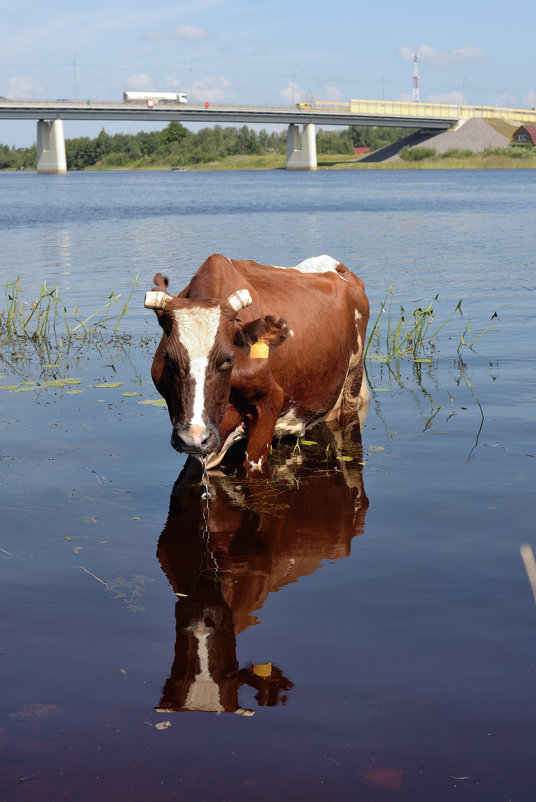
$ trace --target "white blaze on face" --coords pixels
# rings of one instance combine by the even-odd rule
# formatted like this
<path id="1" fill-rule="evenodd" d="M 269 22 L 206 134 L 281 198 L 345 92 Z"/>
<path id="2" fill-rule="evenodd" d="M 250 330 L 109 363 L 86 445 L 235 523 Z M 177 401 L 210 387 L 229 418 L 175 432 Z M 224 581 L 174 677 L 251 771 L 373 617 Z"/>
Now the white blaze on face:
<path id="1" fill-rule="evenodd" d="M 224 710 L 220 700 L 220 690 L 217 684 L 210 675 L 209 666 L 208 640 L 214 631 L 210 628 L 206 628 L 204 623 L 201 619 L 196 626 L 189 627 L 187 631 L 191 632 L 197 641 L 200 670 L 195 676 L 187 695 L 184 707 L 189 710 L 220 712 Z"/>
<path id="2" fill-rule="evenodd" d="M 184 310 L 176 310 L 174 314 L 178 327 L 180 340 L 188 355 L 190 366 L 190 375 L 193 381 L 194 389 L 193 411 L 189 426 L 199 426 L 204 428 L 203 412 L 205 404 L 204 389 L 209 354 L 214 344 L 221 316 L 221 311 L 219 307 L 211 308 L 194 308 Z"/>

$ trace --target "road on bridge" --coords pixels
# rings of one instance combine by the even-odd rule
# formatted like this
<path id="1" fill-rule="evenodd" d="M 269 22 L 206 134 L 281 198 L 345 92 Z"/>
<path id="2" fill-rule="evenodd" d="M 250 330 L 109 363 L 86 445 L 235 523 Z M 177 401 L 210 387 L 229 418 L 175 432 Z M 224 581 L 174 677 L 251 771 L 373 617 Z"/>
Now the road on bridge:
<path id="1" fill-rule="evenodd" d="M 170 103 L 157 103 L 151 108 L 145 103 L 78 101 L 20 101 L 0 99 L 0 119 L 27 120 L 115 120 L 153 122 L 168 122 L 174 120 L 186 123 L 202 122 L 206 124 L 226 122 L 244 125 L 256 123 L 266 124 L 331 125 L 338 126 L 365 125 L 422 128 L 438 130 L 448 129 L 458 121 L 459 115 L 455 113 L 457 107 L 445 107 L 451 113 L 444 116 L 431 116 L 424 103 L 420 114 L 418 109 L 411 108 L 409 113 L 394 113 L 387 103 L 372 113 L 354 109 L 355 101 L 331 104 L 323 103 L 304 108 L 293 107 L 201 105 Z"/>

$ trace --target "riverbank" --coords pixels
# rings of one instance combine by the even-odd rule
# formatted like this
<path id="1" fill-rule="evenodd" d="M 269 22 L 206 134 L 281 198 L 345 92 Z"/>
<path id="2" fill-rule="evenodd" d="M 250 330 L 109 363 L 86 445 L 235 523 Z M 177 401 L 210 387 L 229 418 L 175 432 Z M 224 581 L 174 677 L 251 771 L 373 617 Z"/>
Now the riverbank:
<path id="1" fill-rule="evenodd" d="M 536 169 L 536 152 L 533 157 L 520 159 L 505 156 L 474 154 L 474 156 L 461 158 L 436 156 L 418 161 L 405 161 L 401 160 L 382 162 L 366 162 L 348 154 L 320 155 L 317 160 L 317 170 L 470 170 L 501 169 Z M 286 157 L 273 154 L 266 154 L 257 156 L 235 156 L 213 162 L 176 169 L 164 164 L 149 164 L 136 162 L 129 166 L 113 167 L 96 164 L 83 170 L 72 170 L 69 172 L 123 172 L 136 171 L 141 172 L 158 171 L 183 173 L 188 172 L 279 170 L 286 170 Z M 0 172 L 18 172 L 13 170 L 1 170 Z M 24 172 L 36 172 L 27 168 Z"/>
<path id="2" fill-rule="evenodd" d="M 350 154 L 319 154 L 317 158 L 317 170 L 383 170 L 480 169 L 536 169 L 536 152 L 533 157 L 517 158 L 494 154 L 476 154 L 462 157 L 438 155 L 419 161 L 405 161 L 401 160 L 381 162 L 366 162 Z M 286 169 L 286 156 L 277 154 L 262 154 L 253 156 L 239 155 L 178 170 L 177 172 L 237 170 L 273 170 Z M 171 171 L 168 165 L 144 164 L 140 162 L 127 167 L 115 168 L 119 170 L 158 170 Z M 85 169 L 89 171 L 108 171 L 113 168 L 97 165 Z"/>
<path id="3" fill-rule="evenodd" d="M 399 156 L 381 161 L 370 160 L 370 156 L 358 158 L 352 153 L 325 154 L 319 153 L 317 157 L 317 170 L 390 170 L 515 169 L 536 169 L 536 149 L 531 155 L 508 148 L 490 148 L 486 151 L 471 153 L 454 149 L 443 153 L 436 151 L 424 158 L 416 160 L 405 160 Z M 93 165 L 75 171 L 99 172 L 150 171 L 177 171 L 177 179 L 181 173 L 188 172 L 278 170 L 286 170 L 286 155 L 278 153 L 265 153 L 252 155 L 233 155 L 218 160 L 180 167 L 173 167 L 168 164 L 148 158 L 133 160 L 129 164 L 116 167 L 98 162 Z M 33 172 L 34 169 L 26 167 L 25 172 Z M 9 168 L 0 172 L 16 172 Z M 419 147 L 413 148 L 418 151 Z"/>

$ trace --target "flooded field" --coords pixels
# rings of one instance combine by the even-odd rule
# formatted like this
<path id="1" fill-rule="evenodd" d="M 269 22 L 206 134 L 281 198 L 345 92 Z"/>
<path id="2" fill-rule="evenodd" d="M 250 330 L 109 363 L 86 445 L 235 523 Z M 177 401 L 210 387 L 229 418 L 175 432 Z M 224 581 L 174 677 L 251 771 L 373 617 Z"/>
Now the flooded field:
<path id="1" fill-rule="evenodd" d="M 12 201 L 0 210 L 1 275 L 20 280 L 32 298 L 45 278 L 82 320 L 102 305 L 113 289 L 128 297 L 137 272 L 141 276 L 115 338 L 111 324 L 99 335 L 57 339 L 46 353 L 34 343 L 10 339 L 0 347 L 0 602 L 3 615 L 0 639 L 0 800 L 290 799 L 431 802 L 455 799 L 530 802 L 536 793 L 532 754 L 536 681 L 536 607 L 519 549 L 524 542 L 536 549 L 534 513 L 534 233 L 530 218 L 535 193 L 530 172 L 501 173 L 312 175 L 262 174 L 180 174 L 180 194 L 170 174 L 131 175 L 1 176 Z M 392 319 L 426 305 L 437 295 L 432 332 L 450 318 L 420 362 L 408 358 L 385 361 L 388 305 L 366 362 L 373 397 L 361 439 L 341 455 L 325 427 L 275 445 L 266 472 L 249 478 L 213 471 L 207 504 L 198 475 L 185 472 L 185 459 L 169 447 L 170 423 L 149 378 L 158 327 L 142 301 L 157 269 L 166 271 L 176 292 L 212 251 L 288 264 L 324 251 L 338 257 L 363 277 L 371 302 L 371 329 L 392 284 Z M 226 204 L 225 214 L 214 200 L 216 189 Z"/>

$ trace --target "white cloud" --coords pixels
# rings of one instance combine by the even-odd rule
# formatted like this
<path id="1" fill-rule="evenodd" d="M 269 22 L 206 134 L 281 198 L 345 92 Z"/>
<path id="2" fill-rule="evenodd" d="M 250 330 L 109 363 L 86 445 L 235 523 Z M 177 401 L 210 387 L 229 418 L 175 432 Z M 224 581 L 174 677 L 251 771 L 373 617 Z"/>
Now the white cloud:
<path id="1" fill-rule="evenodd" d="M 463 97 L 461 89 L 443 93 L 432 93 L 428 95 L 425 102 L 430 103 L 435 103 L 453 105 L 459 105 L 463 103 L 467 104 L 467 100 Z"/>
<path id="2" fill-rule="evenodd" d="M 340 101 L 342 96 L 341 91 L 337 87 L 328 85 L 324 87 L 324 91 L 323 93 L 326 100 L 335 102 L 336 101 Z"/>
<path id="3" fill-rule="evenodd" d="M 399 48 L 399 54 L 403 61 L 412 61 L 415 53 L 419 54 L 419 60 L 424 63 L 439 67 L 453 67 L 468 63 L 480 62 L 484 61 L 487 56 L 487 52 L 482 48 L 476 47 L 470 44 L 466 44 L 449 52 L 439 50 L 427 44 L 423 44 L 416 50 L 407 45 L 401 45 Z"/>
<path id="4" fill-rule="evenodd" d="M 29 99 L 37 97 L 42 97 L 45 95 L 46 91 L 45 87 L 32 77 L 11 77 L 8 82 L 9 84 L 8 97 L 15 99 Z"/>
<path id="5" fill-rule="evenodd" d="M 185 40 L 196 40 L 203 39 L 209 37 L 209 33 L 204 29 L 185 23 L 186 24 L 179 25 L 176 29 L 176 33 L 179 38 Z"/>
<path id="6" fill-rule="evenodd" d="M 412 61 L 415 51 L 415 49 L 407 45 L 399 45 L 399 54 L 402 60 L 407 62 L 408 61 Z"/>
<path id="7" fill-rule="evenodd" d="M 526 104 L 532 109 L 536 108 L 536 90 L 530 90 L 527 95 L 525 99 Z"/>
<path id="8" fill-rule="evenodd" d="M 492 101 L 492 105 L 501 108 L 501 107 L 513 109 L 514 108 L 518 109 L 521 108 L 532 107 L 535 105 L 536 97 L 536 93 L 532 92 L 532 105 L 530 100 L 531 94 L 530 92 L 521 100 L 519 95 L 503 93 L 499 95 Z"/>
<path id="9" fill-rule="evenodd" d="M 196 102 L 200 102 L 221 103 L 228 102 L 234 98 L 235 92 L 230 82 L 224 76 L 214 76 L 211 75 L 198 78 L 192 82 L 191 93 L 191 98 Z M 179 91 L 189 91 L 188 87 L 185 88 L 183 83 L 177 87 Z"/>
<path id="10" fill-rule="evenodd" d="M 279 93 L 283 99 L 286 104 L 291 104 L 293 99 L 295 103 L 303 99 L 304 92 L 298 87 L 296 83 L 289 82 L 287 86 L 279 91 Z"/>
<path id="11" fill-rule="evenodd" d="M 144 73 L 138 73 L 127 78 L 125 82 L 125 88 L 129 90 L 138 91 L 156 91 L 154 83 L 151 77 Z"/>
<path id="12" fill-rule="evenodd" d="M 150 40 L 165 40 L 197 41 L 211 37 L 210 33 L 205 29 L 186 23 L 184 23 L 169 31 L 146 31 L 142 38 Z"/>

